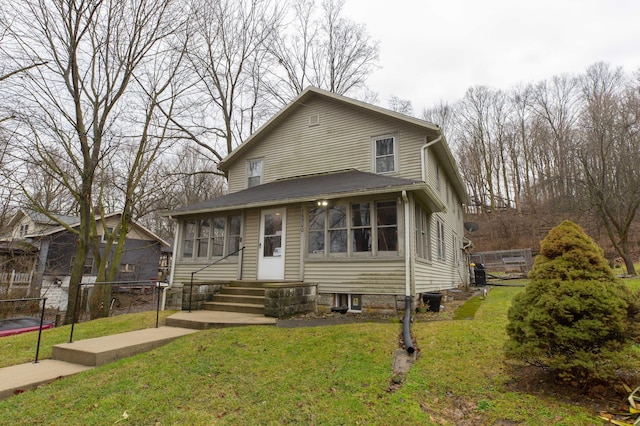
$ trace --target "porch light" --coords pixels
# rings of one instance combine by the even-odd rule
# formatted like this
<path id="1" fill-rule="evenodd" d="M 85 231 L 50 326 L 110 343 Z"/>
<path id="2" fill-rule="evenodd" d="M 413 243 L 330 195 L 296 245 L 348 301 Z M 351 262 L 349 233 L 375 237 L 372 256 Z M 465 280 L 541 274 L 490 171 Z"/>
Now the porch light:
<path id="1" fill-rule="evenodd" d="M 326 200 L 318 200 L 317 203 L 318 206 L 322 207 L 326 207 L 328 205 L 328 201 Z"/>

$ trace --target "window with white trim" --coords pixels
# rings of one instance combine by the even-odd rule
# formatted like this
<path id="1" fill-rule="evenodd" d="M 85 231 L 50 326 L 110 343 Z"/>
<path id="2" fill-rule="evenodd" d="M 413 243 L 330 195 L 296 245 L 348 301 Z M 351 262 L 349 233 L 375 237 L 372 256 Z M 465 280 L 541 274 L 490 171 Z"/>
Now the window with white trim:
<path id="1" fill-rule="evenodd" d="M 129 273 L 135 273 L 135 264 L 124 263 L 126 264 L 120 264 L 120 272 Z"/>
<path id="2" fill-rule="evenodd" d="M 377 245 L 378 251 L 397 251 L 398 247 L 397 224 L 397 209 L 395 201 L 386 201 L 382 202 L 376 202 L 377 226 Z"/>
<path id="3" fill-rule="evenodd" d="M 437 232 L 437 252 L 439 260 L 445 260 L 446 249 L 445 242 L 445 231 L 444 224 L 439 218 L 436 222 Z"/>
<path id="4" fill-rule="evenodd" d="M 203 258 L 208 258 L 209 241 L 211 234 L 211 225 L 210 221 L 207 217 L 206 219 L 201 219 L 197 221 L 197 244 L 196 257 Z"/>
<path id="5" fill-rule="evenodd" d="M 391 173 L 396 172 L 396 151 L 395 136 L 385 136 L 383 137 L 374 138 L 375 166 L 375 173 Z"/>
<path id="6" fill-rule="evenodd" d="M 247 177 L 248 175 L 247 187 L 250 188 L 262 184 L 263 168 L 263 164 L 262 159 L 254 159 L 248 161 L 247 168 Z"/>
<path id="7" fill-rule="evenodd" d="M 106 243 L 108 238 L 113 234 L 114 230 L 114 228 L 112 227 L 107 227 L 103 234 L 102 233 L 101 239 L 102 243 Z M 119 233 L 118 235 L 114 236 L 114 241 L 116 241 L 119 239 L 120 235 Z"/>
<path id="8" fill-rule="evenodd" d="M 188 220 L 184 222 L 183 226 L 182 259 L 206 259 L 231 255 L 236 255 L 240 247 L 241 239 L 241 215 L 229 215 L 227 216 L 219 216 L 207 217 L 195 220 Z"/>
<path id="9" fill-rule="evenodd" d="M 182 252 L 183 258 L 189 258 L 193 257 L 196 231 L 196 220 L 189 220 L 184 222 L 184 230 L 183 253 Z"/>
<path id="10" fill-rule="evenodd" d="M 456 235 L 454 233 L 452 236 L 453 262 L 454 264 L 458 264 L 458 239 Z"/>
<path id="11" fill-rule="evenodd" d="M 312 256 L 322 255 L 327 256 L 355 256 L 368 254 L 373 255 L 384 252 L 398 252 L 398 214 L 396 201 L 362 201 L 364 202 L 341 203 L 326 207 L 315 207 L 308 209 L 307 226 L 307 253 Z"/>
<path id="12" fill-rule="evenodd" d="M 431 260 L 431 244 L 430 221 L 430 215 L 421 205 L 416 205 L 415 212 L 415 217 L 416 251 L 417 257 L 428 260 Z"/>

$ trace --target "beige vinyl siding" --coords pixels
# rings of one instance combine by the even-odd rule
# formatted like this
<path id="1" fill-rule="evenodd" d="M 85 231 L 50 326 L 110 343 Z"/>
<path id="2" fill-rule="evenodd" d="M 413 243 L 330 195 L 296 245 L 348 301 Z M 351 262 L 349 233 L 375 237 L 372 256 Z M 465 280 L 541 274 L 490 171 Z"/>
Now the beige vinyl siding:
<path id="1" fill-rule="evenodd" d="M 243 279 L 253 280 L 257 279 L 257 270 L 258 248 L 259 238 L 260 214 L 260 210 L 247 210 L 245 214 L 243 245 L 245 248 L 243 256 L 242 275 Z"/>
<path id="2" fill-rule="evenodd" d="M 454 288 L 466 283 L 468 279 L 468 271 L 466 260 L 462 255 L 461 246 L 461 240 L 464 235 L 463 220 L 461 208 L 458 197 L 452 189 L 447 177 L 440 169 L 440 191 L 436 191 L 440 198 L 447 206 L 447 211 L 431 214 L 430 222 L 431 230 L 431 242 L 432 262 L 416 259 L 416 293 Z M 439 218 L 444 223 L 445 260 L 438 259 L 437 222 Z M 436 189 L 435 159 L 433 155 L 428 155 L 427 183 Z M 453 245 L 453 234 L 457 240 L 456 246 Z M 454 248 L 458 253 L 454 260 Z M 449 191 L 448 203 L 446 191 Z"/>
<path id="3" fill-rule="evenodd" d="M 314 98 L 303 107 L 296 110 L 281 125 L 264 135 L 245 153 L 235 159 L 229 171 L 229 192 L 235 192 L 247 188 L 247 160 L 255 158 L 263 158 L 263 184 L 282 178 L 353 168 L 367 172 L 374 172 L 373 138 L 385 135 L 392 135 L 396 137 L 396 172 L 389 175 L 399 177 L 421 180 L 420 156 L 420 147 L 424 144 L 426 133 L 424 129 L 419 129 L 399 120 L 364 112 L 342 103 L 326 99 Z M 319 125 L 309 126 L 310 115 L 319 115 Z"/>
<path id="4" fill-rule="evenodd" d="M 239 266 L 237 257 L 233 257 L 224 260 L 217 264 L 198 272 L 194 276 L 194 283 L 202 282 L 221 281 L 227 281 L 237 279 L 238 270 Z M 189 285 L 191 278 L 191 273 L 206 266 L 209 262 L 176 262 L 174 274 L 174 282 Z"/>
<path id="5" fill-rule="evenodd" d="M 285 274 L 284 276 L 286 280 L 300 280 L 300 254 L 302 222 L 302 210 L 301 206 L 291 206 L 287 208 L 285 243 Z"/>
<path id="6" fill-rule="evenodd" d="M 304 282 L 317 284 L 319 293 L 383 294 L 389 294 L 404 295 L 405 289 L 404 258 L 390 260 L 377 259 L 373 261 L 306 261 Z"/>

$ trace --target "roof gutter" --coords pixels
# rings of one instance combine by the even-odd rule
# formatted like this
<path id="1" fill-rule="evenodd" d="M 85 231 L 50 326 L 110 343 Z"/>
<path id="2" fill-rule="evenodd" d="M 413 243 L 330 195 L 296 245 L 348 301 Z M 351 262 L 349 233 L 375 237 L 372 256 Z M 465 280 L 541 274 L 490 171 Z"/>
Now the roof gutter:
<path id="1" fill-rule="evenodd" d="M 439 142 L 442 140 L 442 134 L 435 139 L 422 145 L 421 150 L 421 163 L 422 181 L 426 183 L 426 166 L 425 162 L 426 156 L 426 149 Z"/>

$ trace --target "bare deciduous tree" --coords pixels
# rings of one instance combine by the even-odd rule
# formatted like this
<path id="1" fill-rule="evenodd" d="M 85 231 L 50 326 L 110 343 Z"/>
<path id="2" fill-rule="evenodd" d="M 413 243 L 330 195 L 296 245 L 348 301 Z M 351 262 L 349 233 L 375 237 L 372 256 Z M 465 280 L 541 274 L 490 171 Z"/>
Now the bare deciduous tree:
<path id="1" fill-rule="evenodd" d="M 166 52 L 158 49 L 180 24 L 178 16 L 172 13 L 173 2 L 169 0 L 155 1 L 142 0 L 72 1 L 32 0 L 13 4 L 7 14 L 11 16 L 13 26 L 8 35 L 19 49 L 16 54 L 30 59 L 30 63 L 42 63 L 46 65 L 30 69 L 21 85 L 15 88 L 22 90 L 28 104 L 23 108 L 22 117 L 32 132 L 24 135 L 23 151 L 29 159 L 46 163 L 48 168 L 76 201 L 80 218 L 79 228 L 67 228 L 78 236 L 78 246 L 71 272 L 69 300 L 73 300 L 82 277 L 86 256 L 99 245 L 95 227 L 94 190 L 98 167 L 105 157 L 117 150 L 121 135 L 129 131 L 118 122 L 126 113 L 131 87 L 137 72 L 153 65 L 153 61 Z M 71 305 L 64 320 L 68 324 L 76 314 Z M 56 150 L 47 149 L 53 145 L 58 146 Z"/>
<path id="2" fill-rule="evenodd" d="M 631 84 L 625 77 L 621 69 L 612 69 L 604 63 L 597 63 L 589 68 L 581 80 L 582 92 L 586 102 L 581 124 L 582 142 L 579 155 L 583 168 L 584 184 L 591 204 L 597 210 L 597 215 L 604 227 L 615 249 L 623 260 L 628 274 L 637 276 L 630 250 L 631 226 L 635 219 L 640 208 L 640 98 L 640 86 Z"/>
<path id="3" fill-rule="evenodd" d="M 283 33 L 277 34 L 270 44 L 270 52 L 275 57 L 279 71 L 274 74 L 274 80 L 270 86 L 270 93 L 284 104 L 300 93 L 306 86 L 311 85 L 339 94 L 351 94 L 365 88 L 365 81 L 377 65 L 379 44 L 369 36 L 364 25 L 356 23 L 344 17 L 342 11 L 344 0 L 323 0 L 319 9 L 314 0 L 299 0 L 294 3 L 292 25 L 285 27 Z"/>

